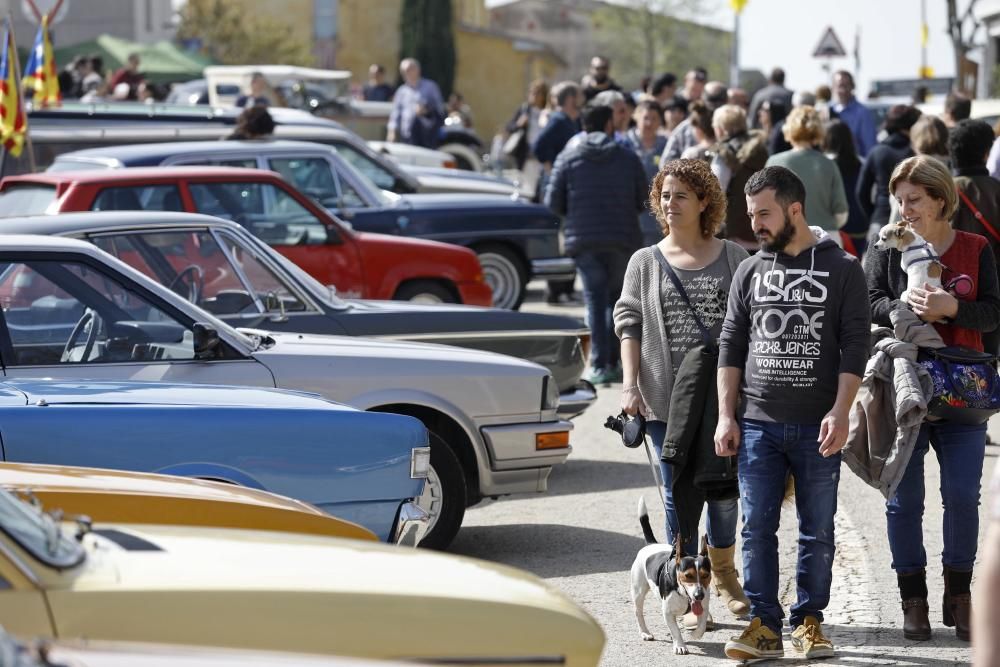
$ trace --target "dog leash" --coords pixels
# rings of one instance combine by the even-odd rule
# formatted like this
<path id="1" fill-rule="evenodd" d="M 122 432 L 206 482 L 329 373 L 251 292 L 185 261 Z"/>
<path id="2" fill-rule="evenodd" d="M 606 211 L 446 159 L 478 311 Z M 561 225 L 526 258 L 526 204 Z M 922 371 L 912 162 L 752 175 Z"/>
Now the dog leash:
<path id="1" fill-rule="evenodd" d="M 655 484 L 665 512 L 667 512 L 664 484 L 659 466 L 653 460 L 648 442 L 648 438 L 644 436 L 643 441 L 644 448 L 652 471 Z"/>

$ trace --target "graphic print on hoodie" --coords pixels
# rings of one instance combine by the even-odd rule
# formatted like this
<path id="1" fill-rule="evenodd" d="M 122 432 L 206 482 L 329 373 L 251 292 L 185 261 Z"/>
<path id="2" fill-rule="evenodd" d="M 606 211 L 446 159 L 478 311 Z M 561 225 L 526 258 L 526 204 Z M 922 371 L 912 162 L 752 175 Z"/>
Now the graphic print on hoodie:
<path id="1" fill-rule="evenodd" d="M 835 403 L 840 372 L 863 376 L 869 353 L 870 307 L 864 273 L 859 263 L 816 227 L 820 239 L 815 245 L 796 256 L 762 251 L 741 263 L 733 279 L 726 316 L 720 340 L 720 367 L 736 367 L 742 369 L 743 417 L 779 423 L 819 423 Z"/>

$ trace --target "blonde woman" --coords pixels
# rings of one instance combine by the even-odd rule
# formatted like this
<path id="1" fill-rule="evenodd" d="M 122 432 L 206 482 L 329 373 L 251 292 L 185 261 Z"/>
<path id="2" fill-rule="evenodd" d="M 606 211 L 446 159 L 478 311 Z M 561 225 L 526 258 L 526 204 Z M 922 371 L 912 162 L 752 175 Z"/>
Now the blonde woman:
<path id="1" fill-rule="evenodd" d="M 793 172 L 805 185 L 806 193 L 805 216 L 811 225 L 820 227 L 830 233 L 833 240 L 838 240 L 839 234 L 834 233 L 847 223 L 849 206 L 840 172 L 836 164 L 820 151 L 825 132 L 825 126 L 819 113 L 812 106 L 802 106 L 794 109 L 786 119 L 783 132 L 786 139 L 792 146 L 791 150 L 773 155 L 767 160 L 767 166 L 782 166 Z"/>

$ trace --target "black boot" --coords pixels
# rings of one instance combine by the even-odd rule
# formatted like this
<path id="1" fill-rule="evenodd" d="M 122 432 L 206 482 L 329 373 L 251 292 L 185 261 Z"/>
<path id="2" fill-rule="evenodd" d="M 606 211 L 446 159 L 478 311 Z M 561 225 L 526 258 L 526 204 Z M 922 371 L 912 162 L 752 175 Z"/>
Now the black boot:
<path id="1" fill-rule="evenodd" d="M 971 594 L 970 589 L 973 570 L 961 571 L 945 566 L 943 572 L 945 589 L 943 600 L 943 621 L 946 626 L 956 628 L 956 635 L 960 640 L 971 641 Z"/>
<path id="2" fill-rule="evenodd" d="M 929 610 L 927 599 L 926 575 L 924 569 L 917 572 L 902 574 L 897 574 L 897 581 L 900 592 L 904 617 L 903 622 L 903 634 L 906 639 L 922 641 L 931 639 L 931 629 L 928 616 Z"/>

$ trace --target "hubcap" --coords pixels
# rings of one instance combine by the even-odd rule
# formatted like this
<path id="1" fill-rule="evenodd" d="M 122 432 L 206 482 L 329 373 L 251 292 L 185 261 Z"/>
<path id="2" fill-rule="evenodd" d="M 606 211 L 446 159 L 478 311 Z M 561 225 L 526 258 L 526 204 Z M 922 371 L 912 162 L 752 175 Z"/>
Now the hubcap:
<path id="1" fill-rule="evenodd" d="M 432 293 L 420 293 L 413 296 L 408 300 L 412 303 L 425 304 L 440 304 L 444 301 L 437 295 Z"/>
<path id="2" fill-rule="evenodd" d="M 512 309 L 516 303 L 521 291 L 521 278 L 516 266 L 505 256 L 494 253 L 485 252 L 478 256 L 483 270 L 484 279 L 491 289 L 495 308 Z"/>
<path id="3" fill-rule="evenodd" d="M 439 518 L 443 501 L 443 495 L 440 480 L 433 466 L 429 466 L 428 475 L 425 481 L 423 492 L 416 500 L 416 504 L 428 514 L 427 531 L 428 535 L 433 530 Z"/>

